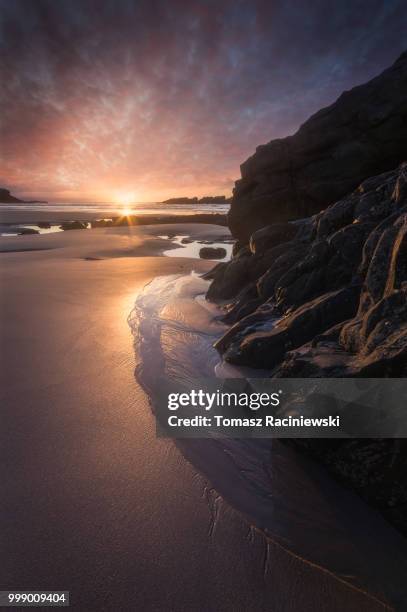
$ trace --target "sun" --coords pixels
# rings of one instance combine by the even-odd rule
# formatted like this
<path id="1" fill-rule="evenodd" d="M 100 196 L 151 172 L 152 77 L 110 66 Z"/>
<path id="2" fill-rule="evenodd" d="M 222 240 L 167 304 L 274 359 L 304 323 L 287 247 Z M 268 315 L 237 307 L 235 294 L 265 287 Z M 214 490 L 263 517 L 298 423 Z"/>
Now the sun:
<path id="1" fill-rule="evenodd" d="M 136 196 L 134 192 L 124 192 L 117 195 L 115 199 L 120 206 L 120 211 L 124 216 L 128 216 L 132 214 L 133 210 L 131 205 L 136 201 Z"/>

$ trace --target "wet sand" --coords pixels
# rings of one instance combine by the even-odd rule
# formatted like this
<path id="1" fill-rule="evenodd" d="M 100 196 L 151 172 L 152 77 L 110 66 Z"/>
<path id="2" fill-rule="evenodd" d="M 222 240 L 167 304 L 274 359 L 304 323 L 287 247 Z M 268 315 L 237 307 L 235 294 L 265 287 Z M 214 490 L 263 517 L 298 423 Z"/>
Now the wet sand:
<path id="1" fill-rule="evenodd" d="M 84 610 L 235 611 L 244 610 L 373 612 L 386 609 L 383 604 L 324 571 L 291 554 L 250 527 L 249 523 L 218 496 L 207 481 L 186 461 L 171 441 L 155 437 L 155 424 L 146 397 L 134 378 L 135 358 L 127 319 L 139 290 L 155 276 L 209 269 L 214 262 L 158 257 L 165 242 L 153 237 L 171 230 L 167 228 L 106 229 L 1 239 L 1 317 L 2 427 L 1 431 L 2 535 L 0 581 L 2 589 L 49 589 L 70 590 L 72 608 Z M 213 228 L 213 235 L 224 235 L 225 228 Z M 187 231 L 202 233 L 202 226 Z"/>

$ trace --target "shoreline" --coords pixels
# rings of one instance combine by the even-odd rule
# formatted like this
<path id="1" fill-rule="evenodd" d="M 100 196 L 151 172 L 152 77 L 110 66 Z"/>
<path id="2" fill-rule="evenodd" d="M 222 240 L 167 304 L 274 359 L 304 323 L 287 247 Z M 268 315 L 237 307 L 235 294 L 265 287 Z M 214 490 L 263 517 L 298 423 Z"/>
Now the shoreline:
<path id="1" fill-rule="evenodd" d="M 186 458 L 212 483 L 219 495 L 245 516 L 251 525 L 289 553 L 302 559 L 355 588 L 365 592 L 372 600 L 383 601 L 383 593 L 393 603 L 401 604 L 405 595 L 404 577 L 406 572 L 407 543 L 403 536 L 353 492 L 336 481 L 318 464 L 276 439 L 238 439 L 215 435 L 213 438 L 185 437 L 172 439 Z M 168 414 L 162 399 L 162 389 L 172 389 L 171 380 L 177 381 L 176 389 L 196 388 L 202 379 L 212 376 L 220 360 L 212 345 L 224 332 L 225 325 L 220 324 L 217 310 L 209 311 L 197 298 L 204 289 L 202 279 L 174 278 L 158 279 L 147 287 L 138 299 L 131 322 L 140 360 L 137 370 L 137 379 L 149 395 L 155 417 L 165 433 Z M 381 550 L 380 559 L 375 553 L 377 547 Z M 243 375 L 236 370 L 230 377 Z"/>

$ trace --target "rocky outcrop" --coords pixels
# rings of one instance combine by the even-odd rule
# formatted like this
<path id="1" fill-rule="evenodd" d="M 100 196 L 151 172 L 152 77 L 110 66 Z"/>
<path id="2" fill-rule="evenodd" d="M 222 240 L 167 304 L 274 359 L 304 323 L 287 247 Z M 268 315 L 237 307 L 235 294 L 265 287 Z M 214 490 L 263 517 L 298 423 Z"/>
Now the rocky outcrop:
<path id="1" fill-rule="evenodd" d="M 224 304 L 226 321 L 234 324 L 216 344 L 226 361 L 240 365 L 269 369 L 277 376 L 314 377 L 338 376 L 405 376 L 407 370 L 407 163 L 395 170 L 367 179 L 353 192 L 317 215 L 296 222 L 278 223 L 258 230 L 250 237 L 249 246 L 240 248 L 229 263 L 218 266 L 212 273 L 213 280 L 206 297 Z"/>
<path id="2" fill-rule="evenodd" d="M 206 297 L 224 304 L 224 321 L 232 325 L 216 345 L 226 361 L 235 364 L 268 370 L 271 377 L 323 378 L 328 377 L 407 377 L 407 162 L 396 169 L 367 179 L 353 192 L 314 216 L 298 221 L 272 224 L 253 233 L 245 246 L 237 244 L 231 262 L 219 264 L 205 276 L 213 280 Z M 402 440 L 297 439 L 286 441 L 324 465 L 334 476 L 376 508 L 395 526 L 407 536 L 407 444 Z"/>
<path id="3" fill-rule="evenodd" d="M 195 204 L 199 203 L 214 204 L 224 204 L 230 202 L 232 198 L 228 198 L 224 195 L 218 195 L 216 196 L 203 196 L 202 198 L 194 197 L 176 197 L 168 199 L 163 201 L 163 203 L 170 204 Z"/>
<path id="4" fill-rule="evenodd" d="M 21 200 L 12 195 L 11 195 L 10 191 L 4 188 L 0 188 L 0 203 L 23 203 L 23 200 Z"/>
<path id="5" fill-rule="evenodd" d="M 334 104 L 311 117 L 294 136 L 273 141 L 261 147 L 241 167 L 242 179 L 236 183 L 228 222 L 236 241 L 231 262 L 219 264 L 204 276 L 212 281 L 206 297 L 223 305 L 223 320 L 231 326 L 215 345 L 228 363 L 265 370 L 272 377 L 320 378 L 333 377 L 407 377 L 407 162 L 407 56 L 405 52 L 393 66 L 368 83 L 343 94 Z M 407 536 L 407 445 L 404 440 L 310 439 L 284 440 L 323 464 L 334 476 L 376 508 Z"/>
<path id="6" fill-rule="evenodd" d="M 369 82 L 342 94 L 334 104 L 319 111 L 300 127 L 297 133 L 284 139 L 277 139 L 258 147 L 255 154 L 241 165 L 241 180 L 236 182 L 229 217 L 229 225 L 233 235 L 243 243 L 247 243 L 251 235 L 258 229 L 268 225 L 311 215 L 343 197 L 369 176 L 391 170 L 407 158 L 407 51 L 391 67 Z M 365 199 L 361 205 L 370 208 L 369 202 Z"/>
<path id="7" fill-rule="evenodd" d="M 0 203 L 47 203 L 46 201 L 32 200 L 28 201 L 19 199 L 12 195 L 11 194 L 9 190 L 4 188 L 0 188 Z"/>

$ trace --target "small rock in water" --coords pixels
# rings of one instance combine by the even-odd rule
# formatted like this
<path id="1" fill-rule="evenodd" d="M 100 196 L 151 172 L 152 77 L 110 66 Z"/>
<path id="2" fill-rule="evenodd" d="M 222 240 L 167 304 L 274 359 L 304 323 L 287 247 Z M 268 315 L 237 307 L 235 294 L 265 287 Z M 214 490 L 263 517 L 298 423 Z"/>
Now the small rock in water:
<path id="1" fill-rule="evenodd" d="M 42 221 L 38 222 L 38 227 L 42 229 L 49 229 L 51 228 L 51 224 L 48 222 L 40 222 Z"/>
<path id="2" fill-rule="evenodd" d="M 82 229 L 87 229 L 87 224 L 83 222 L 77 221 L 72 221 L 70 222 L 63 222 L 60 227 L 61 229 L 65 231 L 69 230 Z"/>
<path id="3" fill-rule="evenodd" d="M 221 247 L 202 247 L 199 252 L 200 259 L 201 258 L 206 259 L 223 259 L 226 255 L 227 254 L 226 249 L 225 249 Z"/>
<path id="4" fill-rule="evenodd" d="M 181 243 L 184 244 L 189 244 L 193 242 L 193 240 L 187 237 L 185 237 L 181 239 Z"/>
<path id="5" fill-rule="evenodd" d="M 19 235 L 30 235 L 37 234 L 41 233 L 37 230 L 32 228 L 21 228 Z"/>

